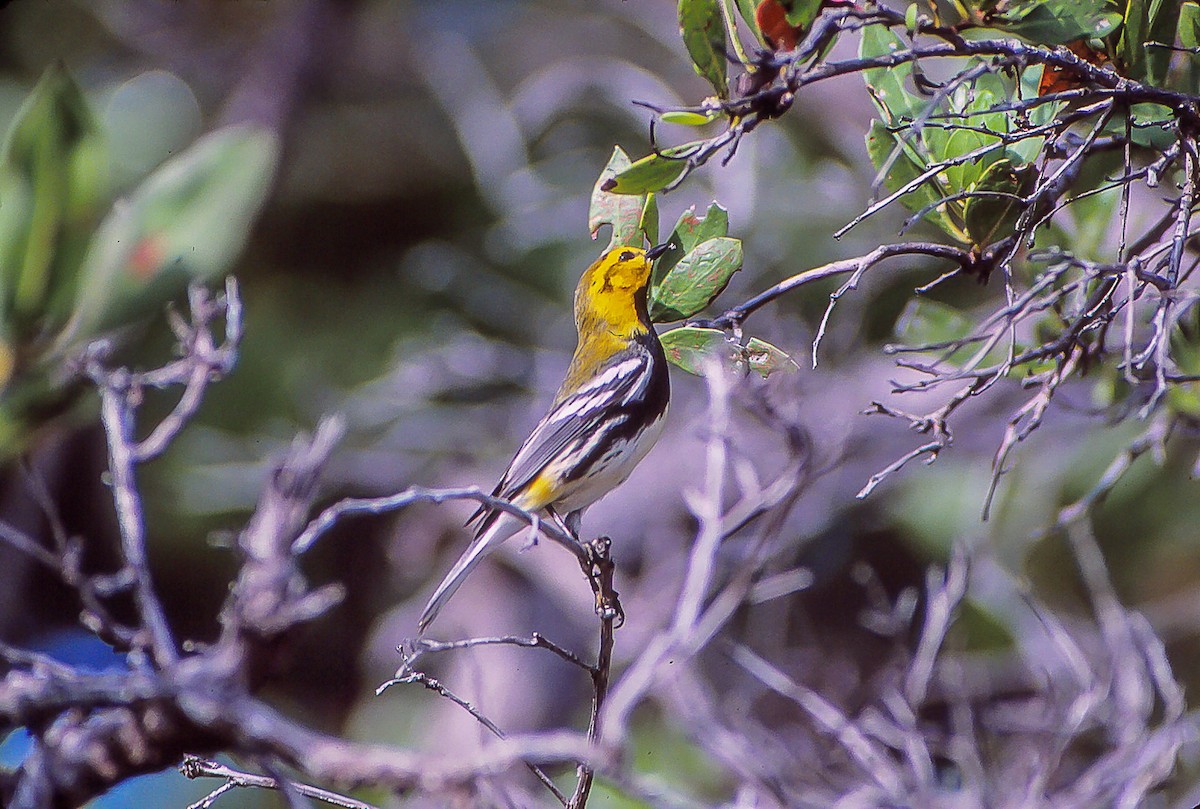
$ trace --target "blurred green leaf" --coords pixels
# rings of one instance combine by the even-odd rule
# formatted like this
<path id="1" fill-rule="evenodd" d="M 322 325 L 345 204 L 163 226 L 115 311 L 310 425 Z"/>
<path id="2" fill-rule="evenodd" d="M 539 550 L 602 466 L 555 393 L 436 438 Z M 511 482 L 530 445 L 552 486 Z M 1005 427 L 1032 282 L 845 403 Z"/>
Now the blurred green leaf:
<path id="1" fill-rule="evenodd" d="M 1108 0 L 1018 0 L 1020 2 L 1005 4 L 1001 13 L 989 15 L 988 23 L 1002 30 L 1029 40 L 1037 44 L 1056 45 L 1082 39 L 1106 37 L 1114 31 L 1121 22 L 1122 16 L 1116 4 Z"/>
<path id="2" fill-rule="evenodd" d="M 741 360 L 741 353 L 738 347 L 727 340 L 725 333 L 719 330 L 693 327 L 680 327 L 662 333 L 659 337 L 668 360 L 685 371 L 697 375 L 703 375 L 705 364 L 715 361 L 737 367 Z"/>
<path id="3" fill-rule="evenodd" d="M 107 165 L 102 137 L 82 92 L 60 64 L 48 69 L 19 110 L 7 139 L 0 168 L 0 291 L 5 320 L 30 337 L 62 322 L 66 315 L 63 302 L 74 298 L 79 262 L 91 230 L 99 201 L 107 194 Z"/>
<path id="4" fill-rule="evenodd" d="M 1178 35 L 1181 46 L 1193 50 L 1192 59 L 1200 58 L 1200 47 L 1200 4 L 1193 2 L 1185 2 L 1181 5 L 1178 29 Z"/>
<path id="5" fill-rule="evenodd" d="M 1014 637 L 1011 629 L 1003 618 L 978 600 L 967 597 L 960 602 L 950 631 L 955 640 L 967 652 L 995 652 L 1012 649 L 1014 645 Z"/>
<path id="6" fill-rule="evenodd" d="M 106 329 L 157 311 L 191 280 L 212 280 L 225 274 L 240 253 L 258 211 L 270 189 L 278 157 L 278 138 L 268 130 L 236 125 L 209 134 L 155 170 L 127 199 L 119 200 L 100 227 L 84 261 L 79 296 L 70 326 L 58 345 L 89 338 Z"/>
<path id="7" fill-rule="evenodd" d="M 198 101 L 191 87 L 179 76 L 163 70 L 150 70 L 132 76 L 113 90 L 102 110 L 103 125 L 110 138 L 114 182 L 117 187 L 127 189 L 140 180 L 174 153 L 183 150 L 202 133 L 202 115 Z"/>
<path id="8" fill-rule="evenodd" d="M 886 124 L 898 124 L 901 118 L 913 118 L 928 104 L 926 100 L 909 92 L 907 85 L 911 80 L 913 68 L 911 63 L 906 62 L 889 68 L 875 68 L 863 71 L 864 79 L 877 108 Z M 868 25 L 863 30 L 860 45 L 860 57 L 866 59 L 908 49 L 907 45 L 899 35 L 881 25 Z"/>
<path id="9" fill-rule="evenodd" d="M 918 163 L 913 156 L 915 150 L 900 140 L 898 135 L 890 131 L 877 119 L 872 124 L 867 136 L 867 150 L 872 163 L 880 170 L 887 164 L 887 170 L 883 179 L 885 188 L 890 192 L 895 192 L 922 174 L 928 168 L 924 162 Z M 950 237 L 962 243 L 969 243 L 969 239 L 958 224 L 952 220 L 947 212 L 947 204 L 940 202 L 946 196 L 938 186 L 934 178 L 930 178 L 900 198 L 905 207 L 915 212 L 925 209 L 924 218 L 937 226 Z"/>
<path id="10" fill-rule="evenodd" d="M 1128 111 L 1132 118 L 1131 136 L 1134 143 L 1148 148 L 1163 149 L 1176 142 L 1175 125 L 1175 117 L 1172 109 L 1164 105 L 1152 103 L 1139 103 L 1131 106 Z M 1125 128 L 1124 121 L 1116 121 L 1109 125 L 1113 132 L 1123 136 Z"/>
<path id="11" fill-rule="evenodd" d="M 716 119 L 716 112 L 703 113 L 699 113 L 683 110 L 670 110 L 660 114 L 659 118 L 662 122 L 667 123 L 690 126 L 701 126 L 709 123 Z"/>
<path id="12" fill-rule="evenodd" d="M 785 8 L 785 16 L 790 25 L 807 29 L 811 25 L 821 8 L 822 0 L 780 0 Z"/>
<path id="13" fill-rule="evenodd" d="M 712 85 L 718 97 L 724 98 L 728 97 L 726 43 L 726 31 L 719 0 L 678 0 L 678 16 L 682 38 L 697 73 Z"/>
<path id="14" fill-rule="evenodd" d="M 694 151 L 701 142 L 697 141 L 666 148 L 638 160 L 628 167 L 616 173 L 613 177 L 603 180 L 600 184 L 601 190 L 622 195 L 638 195 L 662 190 L 668 186 L 682 174 L 687 165 L 686 155 Z M 640 213 L 641 202 L 637 206 Z"/>
<path id="15" fill-rule="evenodd" d="M 971 190 L 973 192 L 1003 194 L 1012 196 L 971 196 L 964 201 L 963 216 L 966 232 L 975 246 L 984 247 L 996 240 L 1011 233 L 1022 210 L 1020 201 L 1011 197 L 1024 197 L 1029 191 L 1034 174 L 1029 166 L 1016 169 L 1006 157 L 991 164 Z"/>
<path id="16" fill-rule="evenodd" d="M 920 10 L 916 2 L 910 2 L 905 11 L 905 27 L 910 32 L 915 32 L 916 30 L 920 15 Z"/>
<path id="17" fill-rule="evenodd" d="M 756 15 L 756 8 L 758 0 L 736 0 L 737 8 L 742 18 L 760 43 L 765 45 L 758 23 Z"/>
<path id="18" fill-rule="evenodd" d="M 653 193 L 647 195 L 639 217 L 639 232 L 651 246 L 657 245 L 660 226 L 659 215 L 659 210 L 656 197 Z"/>
<path id="19" fill-rule="evenodd" d="M 1117 52 L 1124 67 L 1124 74 L 1157 86 L 1163 86 L 1172 56 L 1171 49 L 1162 47 L 1147 47 L 1147 43 L 1174 44 L 1181 13 L 1181 0 L 1126 0 L 1124 23 L 1117 46 Z"/>
<path id="20" fill-rule="evenodd" d="M 737 239 L 722 237 L 707 240 L 686 253 L 651 290 L 649 308 L 650 319 L 655 322 L 672 322 L 689 317 L 705 308 L 727 285 L 733 273 L 741 268 L 743 257 L 742 242 Z"/>
<path id="21" fill-rule="evenodd" d="M 917 347 L 932 344 L 938 344 L 961 339 L 969 334 L 973 326 L 973 321 L 959 310 L 943 303 L 926 298 L 914 298 L 909 300 L 896 324 L 896 333 L 908 346 Z"/>
<path id="22" fill-rule="evenodd" d="M 799 366 L 795 363 L 787 353 L 773 345 L 756 337 L 751 337 L 747 343 L 745 350 L 747 360 L 750 368 L 761 375 L 765 380 L 772 372 L 798 370 Z"/>
<path id="23" fill-rule="evenodd" d="M 597 238 L 599 230 L 603 225 L 611 225 L 612 231 L 608 249 L 619 246 L 640 246 L 639 227 L 645 202 L 640 196 L 611 193 L 604 187 L 621 172 L 629 168 L 632 161 L 618 145 L 597 180 L 592 193 L 589 212 L 588 228 L 593 239 Z"/>

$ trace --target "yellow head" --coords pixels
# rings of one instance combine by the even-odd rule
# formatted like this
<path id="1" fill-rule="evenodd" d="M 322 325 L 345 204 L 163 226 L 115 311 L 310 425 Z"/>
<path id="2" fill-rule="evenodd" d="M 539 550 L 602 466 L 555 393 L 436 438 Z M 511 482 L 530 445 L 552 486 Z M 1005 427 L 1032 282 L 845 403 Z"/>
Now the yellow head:
<path id="1" fill-rule="evenodd" d="M 650 330 L 647 310 L 647 291 L 651 270 L 651 260 L 646 251 L 636 247 L 617 247 L 606 252 L 584 272 L 577 287 L 574 304 L 575 322 L 581 335 L 603 331 L 622 339 Z"/>
<path id="2" fill-rule="evenodd" d="M 579 340 L 572 361 L 555 401 L 560 401 L 596 374 L 616 354 L 626 348 L 631 340 L 638 338 L 655 340 L 647 309 L 647 299 L 652 260 L 666 250 L 669 244 L 647 250 L 635 247 L 619 247 L 609 250 L 586 270 L 580 280 L 575 294 L 574 311 Z"/>

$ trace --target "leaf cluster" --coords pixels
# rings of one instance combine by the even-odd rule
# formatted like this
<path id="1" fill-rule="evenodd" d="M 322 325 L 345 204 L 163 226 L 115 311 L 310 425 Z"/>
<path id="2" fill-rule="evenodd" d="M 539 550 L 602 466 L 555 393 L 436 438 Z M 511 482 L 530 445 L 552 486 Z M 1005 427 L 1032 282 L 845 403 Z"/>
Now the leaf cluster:
<path id="1" fill-rule="evenodd" d="M 654 323 L 674 323 L 693 317 L 710 305 L 722 292 L 743 263 L 742 241 L 729 236 L 729 220 L 727 210 L 714 201 L 702 215 L 692 206 L 682 212 L 664 243 L 670 247 L 654 261 L 648 298 L 649 315 Z M 611 227 L 609 248 L 660 244 L 658 200 L 654 191 L 631 191 L 613 180 L 637 175 L 638 166 L 617 146 L 595 185 L 589 211 L 589 229 L 594 239 L 605 224 Z M 683 326 L 663 332 L 660 338 L 669 361 L 690 373 L 701 374 L 705 363 L 714 359 L 742 369 L 754 370 L 764 376 L 792 364 L 786 353 L 755 337 L 744 345 L 717 329 Z"/>
<path id="2" fill-rule="evenodd" d="M 49 68 L 20 108 L 0 150 L 0 456 L 19 451 L 35 426 L 70 402 L 74 394 L 61 373 L 61 365 L 97 336 L 154 315 L 191 282 L 221 279 L 241 251 L 275 173 L 278 149 L 275 134 L 250 126 L 232 126 L 208 134 L 158 166 L 129 191 L 118 195 L 112 180 L 109 138 L 83 91 L 62 66 Z"/>

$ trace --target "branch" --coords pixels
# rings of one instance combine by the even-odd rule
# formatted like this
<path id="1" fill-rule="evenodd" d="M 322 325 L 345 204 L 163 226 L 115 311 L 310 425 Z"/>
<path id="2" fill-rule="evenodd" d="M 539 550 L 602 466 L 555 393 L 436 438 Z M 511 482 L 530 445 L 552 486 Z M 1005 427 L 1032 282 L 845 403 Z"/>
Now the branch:
<path id="1" fill-rule="evenodd" d="M 179 767 L 181 774 L 189 779 L 208 778 L 223 778 L 226 782 L 203 799 L 190 805 L 187 809 L 209 809 L 218 797 L 235 788 L 281 789 L 281 782 L 275 778 L 238 770 L 218 762 L 188 755 Z M 334 792 L 309 785 L 290 781 L 288 786 L 303 796 L 346 809 L 377 809 L 374 805 Z"/>

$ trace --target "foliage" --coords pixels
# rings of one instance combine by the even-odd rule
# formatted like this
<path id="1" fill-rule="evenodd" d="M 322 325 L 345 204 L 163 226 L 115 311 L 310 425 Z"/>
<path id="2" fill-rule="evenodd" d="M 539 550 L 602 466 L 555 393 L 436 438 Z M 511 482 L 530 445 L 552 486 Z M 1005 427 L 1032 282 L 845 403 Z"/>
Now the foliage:
<path id="1" fill-rule="evenodd" d="M 544 701 L 553 718 L 522 715 L 514 723 L 557 728 L 512 735 L 477 760 L 416 754 L 423 717 L 405 701 L 384 745 L 362 746 L 311 730 L 254 692 L 278 680 L 278 654 L 345 595 L 384 601 L 363 580 L 377 574 L 356 522 L 341 584 L 310 588 L 300 570 L 328 572 L 308 546 L 345 517 L 427 504 L 423 520 L 377 530 L 402 540 L 401 588 L 411 590 L 455 521 L 426 519 L 434 503 L 488 497 L 480 490 L 410 488 L 392 497 L 343 499 L 306 524 L 337 429 L 328 422 L 262 476 L 260 433 L 239 446 L 202 424 L 184 434 L 208 381 L 230 371 L 240 332 L 235 284 L 215 300 L 193 286 L 176 358 L 148 373 L 108 364 L 108 350 L 192 281 L 212 283 L 230 270 L 273 183 L 280 145 L 270 127 L 217 127 L 128 187 L 118 185 L 101 101 L 54 67 L 32 92 L 13 123 L 0 163 L 0 454 L 16 453 L 78 396 L 71 372 L 86 370 L 102 400 L 121 566 L 116 574 L 81 572 L 76 538 L 56 523 L 51 540 L 4 528 L 4 540 L 49 569 L 80 603 L 86 629 L 130 656 L 111 677 L 57 664 L 0 642 L 0 708 L 12 726 L 61 727 L 87 741 L 162 754 L 164 759 L 62 754 L 51 734 L 34 746 L 27 773 L 0 767 L 0 803 L 29 772 L 79 803 L 119 779 L 172 764 L 180 752 L 238 753 L 263 776 L 188 757 L 184 772 L 279 788 L 281 776 L 374 784 L 378 804 L 408 792 L 491 794 L 503 767 L 561 767 L 556 781 L 602 779 L 593 802 L 834 805 L 850 794 L 871 805 L 996 804 L 1031 782 L 1048 805 L 1133 805 L 1154 800 L 1196 734 L 1172 662 L 1150 621 L 1121 605 L 1135 568 L 1103 564 L 1117 536 L 1149 537 L 1170 523 L 1181 536 L 1152 562 L 1155 596 L 1189 580 L 1195 542 L 1187 476 L 1200 414 L 1200 334 L 1193 213 L 1199 161 L 1200 5 L 1169 0 L 964 0 L 891 7 L 816 0 L 679 0 L 677 51 L 712 90 L 695 104 L 655 106 L 650 151 L 636 160 L 616 146 L 594 185 L 586 226 L 610 246 L 671 244 L 655 263 L 648 305 L 671 363 L 706 380 L 705 470 L 671 455 L 659 470 L 682 467 L 683 507 L 632 514 L 647 552 L 613 544 L 620 584 L 641 623 L 612 641 L 612 617 L 603 618 L 597 663 L 533 635 L 404 644 L 402 669 L 389 684 L 424 688 L 499 738 L 488 709 Z M 390 345 L 392 372 L 337 398 L 363 443 L 333 462 L 331 489 L 380 487 L 441 452 L 462 480 L 462 457 L 511 451 L 503 430 L 481 429 L 465 451 L 463 424 L 498 424 L 498 401 L 530 377 L 521 339 L 562 318 L 561 281 L 576 265 L 551 248 L 579 241 L 572 231 L 521 241 L 521 221 L 541 232 L 557 226 L 540 159 L 562 110 L 532 110 L 530 87 L 491 87 L 482 57 L 512 56 L 489 31 L 417 52 L 428 88 L 454 122 L 468 160 L 405 143 L 399 164 L 453 163 L 463 184 L 445 183 L 454 213 L 409 204 L 368 228 L 439 227 L 376 265 L 423 286 L 423 296 L 369 292 L 351 330 L 286 329 L 230 387 L 256 412 L 293 375 L 308 418 L 329 404 L 306 352 L 327 352 L 344 370 L 372 353 L 372 337 L 431 324 L 419 338 Z M 786 115 L 814 83 L 837 80 L 875 106 L 859 174 L 873 198 L 837 235 L 898 226 L 903 238 L 827 264 L 811 235 L 845 210 L 822 196 L 830 179 L 855 188 L 846 167 L 800 188 L 787 164 L 770 164 L 768 181 L 793 190 L 785 205 L 673 205 L 715 157 L 739 172 L 737 146 Z M 135 476 L 175 438 L 199 448 L 226 511 L 248 502 L 265 476 L 261 508 L 238 524 L 235 587 L 222 569 L 219 643 L 162 616 L 145 551 L 148 507 L 169 503 Z M 793 410 L 807 410 L 823 432 L 835 419 L 807 373 L 760 386 L 751 376 L 792 368 L 792 329 L 768 344 L 755 313 L 796 303 L 815 333 L 812 352 L 880 375 L 861 347 L 887 330 L 896 380 L 865 412 L 899 420 L 918 445 L 869 477 L 863 467 L 894 447 L 883 426 L 831 463 L 810 451 Z M 564 718 L 567 693 L 525 666 L 501 700 L 466 701 L 450 689 L 470 678 L 432 678 L 414 665 L 418 656 L 495 645 L 540 649 L 593 687 L 588 735 L 570 730 L 588 706 Z M 1081 449 L 1012 458 L 1069 392 L 1096 426 Z M 829 467 L 890 499 L 865 511 L 828 496 L 790 516 L 812 474 Z M 361 237 L 361 210 L 316 229 L 334 245 L 332 269 L 311 284 L 325 314 L 340 306 L 341 251 Z M 894 552 L 897 529 L 918 549 L 915 582 L 875 582 L 852 539 Z M 478 624 L 505 617 L 504 586 L 552 592 L 557 634 L 584 625 L 533 567 L 486 592 Z M 1025 580 L 1047 575 L 1034 553 L 1065 552 L 1051 590 L 1074 610 L 1068 618 L 1041 606 Z M 993 549 L 978 516 L 992 501 L 1028 545 Z M 564 161 L 573 198 L 621 137 L 604 134 L 595 159 Z M 447 133 L 425 97 L 402 121 L 437 142 Z M 185 393 L 164 420 L 142 405 L 149 390 L 176 384 Z M 812 572 L 848 563 L 845 586 L 809 593 Z M 1002 433 L 989 470 L 970 464 L 990 425 Z M 795 299 L 834 278 L 824 315 Z M 596 557 L 581 559 L 599 602 L 616 592 L 602 582 Z M 730 424 L 732 410 L 767 432 L 757 445 Z M 283 294 L 262 294 L 251 315 L 295 304 Z M 960 442 L 962 407 L 989 397 Z M 481 146 L 466 135 L 468 120 L 502 136 Z M 946 458 L 926 474 L 895 475 L 911 461 Z M 586 88 L 621 86 L 588 62 Z M 932 390 L 936 408 L 912 413 L 902 403 Z M 297 287 L 287 260 L 272 293 Z M 287 342 L 303 356 L 287 369 L 276 347 Z M 496 167 L 508 149 L 522 161 L 509 175 Z M 373 621 L 330 619 L 338 635 Z M 726 299 L 765 280 L 766 288 L 736 304 Z M 515 667 L 483 666 L 487 686 Z M 659 759 L 627 766 L 642 743 Z M 334 658 L 323 647 L 306 668 L 317 670 Z M 215 317 L 227 326 L 223 346 L 209 333 Z M 861 609 L 842 600 L 859 588 L 868 594 Z M 876 379 L 843 380 L 855 396 Z M 848 139 L 844 122 L 819 150 Z M 867 636 L 842 649 L 847 625 Z M 283 453 L 287 428 L 265 437 Z M 568 543 L 546 519 L 542 536 Z M 881 556 L 881 575 L 903 567 Z"/>
<path id="2" fill-rule="evenodd" d="M 96 337 L 143 320 L 159 311 L 191 282 L 221 280 L 241 252 L 250 227 L 272 183 L 278 153 L 274 134 L 252 127 L 230 127 L 213 132 L 159 166 L 129 192 L 117 196 L 109 178 L 108 139 L 87 98 L 65 69 L 58 65 L 49 69 L 20 108 L 7 136 L 0 165 L 0 435 L 0 457 L 24 450 L 37 427 L 71 403 L 74 393 L 60 366 Z"/>

